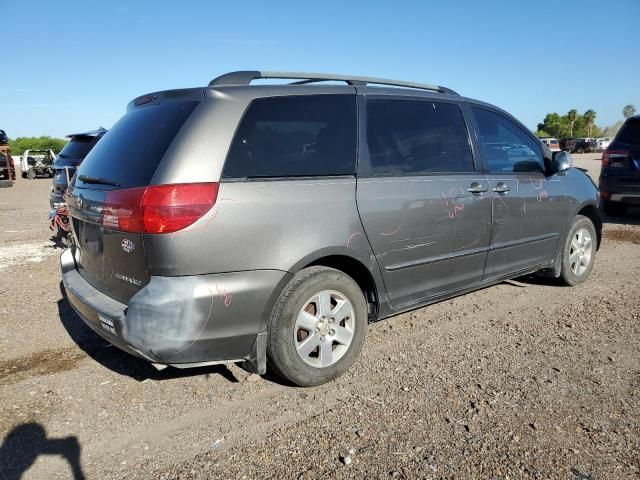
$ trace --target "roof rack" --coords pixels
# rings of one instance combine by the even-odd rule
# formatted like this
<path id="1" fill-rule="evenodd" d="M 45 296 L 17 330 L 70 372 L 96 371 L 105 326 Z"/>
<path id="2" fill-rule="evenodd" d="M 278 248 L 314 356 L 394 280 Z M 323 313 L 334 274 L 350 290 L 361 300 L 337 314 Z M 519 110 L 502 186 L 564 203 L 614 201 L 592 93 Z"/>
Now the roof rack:
<path id="1" fill-rule="evenodd" d="M 434 91 L 454 95 L 460 95 L 454 91 L 445 87 L 414 82 L 410 82 L 371 77 L 341 75 L 336 74 L 298 72 L 257 71 L 234 71 L 217 77 L 209 82 L 208 86 L 249 85 L 253 80 L 262 79 L 289 79 L 300 80 L 292 83 L 292 85 L 296 85 L 307 84 L 326 81 L 343 81 L 350 85 L 363 86 L 370 84 L 395 86 Z"/>

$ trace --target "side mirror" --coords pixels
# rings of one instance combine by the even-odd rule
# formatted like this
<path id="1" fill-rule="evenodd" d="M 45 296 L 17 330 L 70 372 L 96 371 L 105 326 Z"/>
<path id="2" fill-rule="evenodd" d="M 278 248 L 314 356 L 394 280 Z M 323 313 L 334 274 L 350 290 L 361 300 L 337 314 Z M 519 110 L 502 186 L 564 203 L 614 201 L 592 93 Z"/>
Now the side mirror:
<path id="1" fill-rule="evenodd" d="M 553 152 L 552 157 L 552 169 L 553 173 L 558 173 L 566 171 L 573 166 L 573 161 L 571 156 L 569 152 L 563 151 L 559 151 L 557 152 Z"/>

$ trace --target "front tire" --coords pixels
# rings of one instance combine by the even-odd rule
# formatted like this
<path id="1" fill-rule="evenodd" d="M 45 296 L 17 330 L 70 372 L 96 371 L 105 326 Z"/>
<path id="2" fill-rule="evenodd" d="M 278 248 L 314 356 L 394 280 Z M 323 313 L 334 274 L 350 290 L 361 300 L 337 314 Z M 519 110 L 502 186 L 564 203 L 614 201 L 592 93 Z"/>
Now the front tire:
<path id="1" fill-rule="evenodd" d="M 363 345 L 368 325 L 366 302 L 362 290 L 352 278 L 338 270 L 316 265 L 298 272 L 285 287 L 276 303 L 269 322 L 269 338 L 267 351 L 268 365 L 280 376 L 299 386 L 315 386 L 331 381 L 346 372 L 355 361 Z"/>
<path id="2" fill-rule="evenodd" d="M 583 282 L 587 279 L 593 268 L 595 261 L 597 245 L 597 236 L 595 228 L 590 219 L 581 215 L 577 215 L 569 231 L 564 245 L 560 278 L 565 285 L 574 286 Z"/>
<path id="3" fill-rule="evenodd" d="M 36 173 L 31 167 L 27 172 L 27 178 L 30 180 L 32 180 L 36 178 Z"/>

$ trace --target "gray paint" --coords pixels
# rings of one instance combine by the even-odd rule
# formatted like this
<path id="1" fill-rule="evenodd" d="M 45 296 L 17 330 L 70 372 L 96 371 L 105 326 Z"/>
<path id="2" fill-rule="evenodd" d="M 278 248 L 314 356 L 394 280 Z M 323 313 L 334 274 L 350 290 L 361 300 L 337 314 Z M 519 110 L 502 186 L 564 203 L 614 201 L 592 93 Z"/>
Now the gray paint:
<path id="1" fill-rule="evenodd" d="M 487 104 L 449 94 L 384 87 L 318 85 L 220 86 L 150 94 L 159 102 L 184 97 L 201 98 L 201 102 L 175 138 L 152 179 L 152 184 L 220 181 L 223 165 L 236 129 L 249 103 L 256 98 L 281 95 L 331 94 L 358 95 L 359 117 L 358 176 L 221 182 L 216 204 L 204 217 L 186 229 L 173 234 L 139 236 L 108 232 L 100 240 L 104 249 L 101 281 L 80 272 L 71 252 L 62 255 L 63 279 L 74 308 L 90 326 L 119 347 L 156 362 L 186 364 L 245 358 L 256 372 L 264 373 L 267 321 L 278 295 L 291 276 L 304 267 L 328 257 L 345 256 L 363 266 L 374 283 L 377 293 L 371 319 L 379 319 L 527 272 L 548 267 L 558 274 L 559 252 L 569 224 L 578 212 L 598 205 L 598 191 L 583 173 L 574 169 L 558 174 L 487 174 L 467 105 L 474 103 L 513 117 Z M 411 177 L 370 177 L 365 133 L 365 100 L 369 95 L 419 98 L 457 102 L 465 114 L 476 170 L 467 174 Z M 91 201 L 98 210 L 102 193 L 88 193 L 82 208 L 76 204 L 72 194 L 69 203 L 72 216 L 92 222 Z M 142 269 L 141 286 L 120 285 L 111 275 L 114 269 L 138 275 Z M 127 256 L 114 246 L 127 237 L 143 246 L 136 255 Z M 116 336 L 102 331 L 96 311 L 114 320 Z M 511 188 L 506 196 L 490 191 L 501 182 Z M 475 185 L 486 192 L 471 193 L 467 189 Z"/>

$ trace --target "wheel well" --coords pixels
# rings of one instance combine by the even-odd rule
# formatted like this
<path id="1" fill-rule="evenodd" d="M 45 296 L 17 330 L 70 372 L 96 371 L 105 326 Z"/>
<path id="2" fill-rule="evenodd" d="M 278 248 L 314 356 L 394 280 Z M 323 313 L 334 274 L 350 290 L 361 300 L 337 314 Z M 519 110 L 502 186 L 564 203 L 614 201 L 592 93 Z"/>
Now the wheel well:
<path id="1" fill-rule="evenodd" d="M 359 285 L 363 292 L 368 305 L 368 315 L 371 320 L 376 320 L 379 309 L 379 298 L 375 282 L 369 270 L 359 261 L 351 257 L 340 255 L 333 255 L 318 259 L 303 268 L 314 266 L 325 266 L 339 270 L 348 275 Z"/>
<path id="2" fill-rule="evenodd" d="M 597 239 L 597 248 L 599 249 L 601 243 L 602 235 L 602 228 L 603 224 L 602 217 L 597 207 L 593 205 L 587 205 L 581 209 L 578 213 L 578 215 L 583 215 L 590 219 L 593 223 L 596 229 Z"/>

